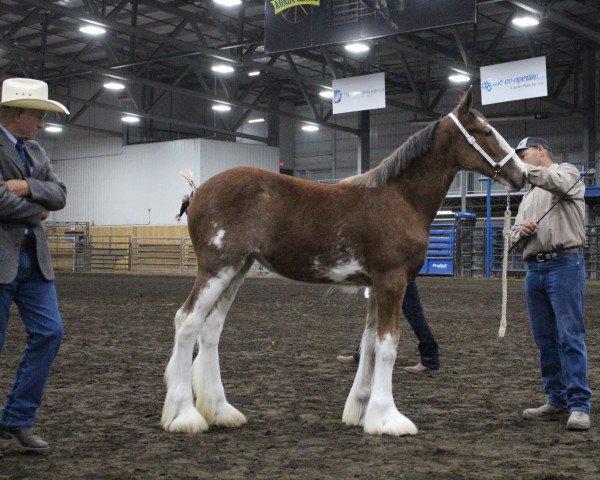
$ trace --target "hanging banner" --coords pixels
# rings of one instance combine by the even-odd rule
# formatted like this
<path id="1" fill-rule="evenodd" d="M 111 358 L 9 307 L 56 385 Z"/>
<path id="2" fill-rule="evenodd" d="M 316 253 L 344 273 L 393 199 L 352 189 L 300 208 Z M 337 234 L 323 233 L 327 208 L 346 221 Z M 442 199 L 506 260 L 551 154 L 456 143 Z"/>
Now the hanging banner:
<path id="1" fill-rule="evenodd" d="M 548 95 L 547 84 L 546 58 L 543 56 L 530 59 L 482 67 L 480 70 L 482 105 L 547 96 Z"/>
<path id="2" fill-rule="evenodd" d="M 265 52 L 269 54 L 298 49 L 386 36 L 407 32 L 464 23 L 473 23 L 476 18 L 476 0 L 266 0 L 265 5 Z"/>
<path id="3" fill-rule="evenodd" d="M 385 73 L 376 73 L 362 76 L 333 80 L 332 85 L 333 92 L 332 103 L 333 114 L 338 114 L 342 113 L 381 108 L 385 108 L 386 104 L 385 99 Z"/>

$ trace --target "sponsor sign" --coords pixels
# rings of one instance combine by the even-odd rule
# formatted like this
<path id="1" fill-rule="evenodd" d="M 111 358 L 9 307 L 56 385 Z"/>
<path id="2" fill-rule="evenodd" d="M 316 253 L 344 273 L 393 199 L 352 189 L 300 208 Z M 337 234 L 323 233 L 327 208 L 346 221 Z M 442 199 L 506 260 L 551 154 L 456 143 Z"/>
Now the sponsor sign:
<path id="1" fill-rule="evenodd" d="M 476 17 L 475 0 L 267 0 L 265 4 L 265 52 L 269 54 L 298 49 L 379 37 L 443 26 L 474 22 Z"/>
<path id="2" fill-rule="evenodd" d="M 303 5 L 310 6 L 320 6 L 320 0 L 271 0 L 270 4 L 272 4 L 274 8 L 274 12 L 276 15 L 282 13 L 284 10 L 292 8 L 299 7 Z"/>
<path id="3" fill-rule="evenodd" d="M 542 97 L 548 95 L 547 85 L 546 58 L 543 56 L 530 59 L 488 66 L 480 69 L 482 104 L 484 105 L 530 98 Z"/>
<path id="4" fill-rule="evenodd" d="M 333 93 L 332 102 L 333 114 L 338 114 L 342 113 L 381 108 L 385 108 L 385 73 L 376 73 L 362 76 L 333 80 L 332 85 Z"/>

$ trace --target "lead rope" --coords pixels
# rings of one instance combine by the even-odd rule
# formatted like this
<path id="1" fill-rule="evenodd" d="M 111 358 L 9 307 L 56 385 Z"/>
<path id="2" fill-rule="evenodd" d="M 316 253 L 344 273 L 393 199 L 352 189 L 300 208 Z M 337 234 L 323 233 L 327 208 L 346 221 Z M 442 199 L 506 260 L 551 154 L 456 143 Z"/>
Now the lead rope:
<path id="1" fill-rule="evenodd" d="M 498 338 L 504 338 L 507 326 L 507 292 L 508 288 L 507 284 L 508 256 L 510 240 L 511 222 L 510 199 L 510 195 L 507 194 L 507 206 L 504 215 L 504 222 L 503 235 L 504 239 L 503 250 L 502 275 L 502 298 L 501 317 L 501 321 L 498 333 Z"/>

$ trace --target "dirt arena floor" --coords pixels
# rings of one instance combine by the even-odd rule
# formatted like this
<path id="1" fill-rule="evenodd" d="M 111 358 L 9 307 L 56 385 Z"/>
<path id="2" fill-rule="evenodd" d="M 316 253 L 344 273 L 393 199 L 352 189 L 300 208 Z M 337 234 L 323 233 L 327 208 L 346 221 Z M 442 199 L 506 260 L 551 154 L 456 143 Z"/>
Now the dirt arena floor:
<path id="1" fill-rule="evenodd" d="M 501 296 L 500 280 L 424 278 L 418 280 L 427 316 L 441 346 L 442 368 L 437 374 L 413 375 L 400 368 L 418 361 L 415 338 L 405 322 L 393 380 L 397 407 L 418 425 L 420 434 L 410 437 L 369 436 L 340 422 L 345 401 L 353 380 L 354 369 L 337 364 L 335 355 L 350 352 L 362 331 L 366 303 L 360 295 L 336 294 L 323 300 L 328 287 L 295 283 L 273 278 L 248 279 L 242 287 L 229 314 L 220 345 L 222 375 L 228 399 L 246 415 L 249 423 L 238 429 L 211 428 L 207 433 L 196 435 L 165 433 L 158 424 L 165 390 L 162 376 L 172 348 L 174 315 L 193 285 L 193 277 L 82 275 L 59 275 L 57 282 L 66 333 L 37 423 L 37 431 L 52 444 L 49 454 L 22 453 L 11 441 L 0 441 L 0 479 L 470 479 L 600 479 L 600 416 L 593 416 L 593 429 L 584 433 L 566 432 L 565 421 L 542 423 L 522 421 L 521 410 L 544 402 L 536 356 L 524 308 L 522 280 L 510 280 L 508 332 L 503 341 L 497 338 Z M 586 309 L 591 387 L 600 392 L 600 282 L 587 282 Z M 0 363 L 0 390 L 2 397 L 9 387 L 24 337 L 18 317 L 13 313 Z"/>

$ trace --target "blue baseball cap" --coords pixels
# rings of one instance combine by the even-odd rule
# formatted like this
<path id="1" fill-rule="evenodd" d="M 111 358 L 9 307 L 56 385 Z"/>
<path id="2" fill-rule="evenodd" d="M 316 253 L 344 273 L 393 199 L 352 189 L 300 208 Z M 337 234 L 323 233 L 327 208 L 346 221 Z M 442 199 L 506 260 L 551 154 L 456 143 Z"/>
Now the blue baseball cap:
<path id="1" fill-rule="evenodd" d="M 526 137 L 521 140 L 515 148 L 515 151 L 519 151 L 527 148 L 541 146 L 545 149 L 551 151 L 550 144 L 544 139 L 536 137 Z"/>

